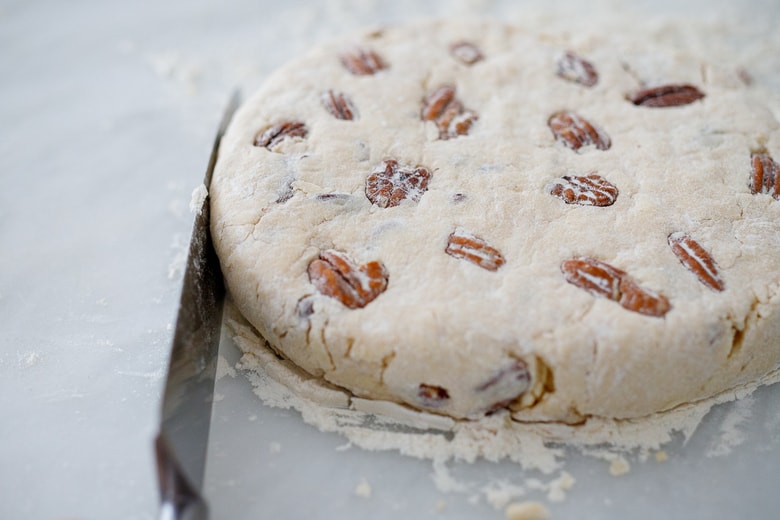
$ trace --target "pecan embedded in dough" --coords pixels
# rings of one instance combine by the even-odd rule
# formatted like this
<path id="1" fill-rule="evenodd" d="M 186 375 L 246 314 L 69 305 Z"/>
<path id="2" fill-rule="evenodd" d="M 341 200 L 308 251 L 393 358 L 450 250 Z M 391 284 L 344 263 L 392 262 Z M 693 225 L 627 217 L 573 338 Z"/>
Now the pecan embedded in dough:
<path id="1" fill-rule="evenodd" d="M 451 256 L 457 258 L 464 259 L 480 267 L 489 271 L 496 271 L 505 263 L 505 259 L 499 250 L 489 244 L 484 240 L 462 229 L 456 229 L 449 237 L 445 252 Z"/>
<path id="2" fill-rule="evenodd" d="M 304 138 L 308 135 L 308 130 L 304 123 L 300 121 L 283 121 L 267 128 L 258 134 L 253 144 L 258 147 L 264 147 L 273 151 L 274 148 L 285 139 L 297 137 Z"/>
<path id="3" fill-rule="evenodd" d="M 764 193 L 772 195 L 774 199 L 780 200 L 780 167 L 767 152 L 754 152 L 751 156 L 751 168 L 750 189 L 752 194 Z"/>
<path id="4" fill-rule="evenodd" d="M 468 41 L 459 41 L 450 45 L 450 51 L 457 60 L 466 65 L 471 65 L 483 59 L 483 55 L 479 48 L 474 44 Z"/>
<path id="5" fill-rule="evenodd" d="M 628 277 L 627 273 L 604 262 L 588 257 L 582 257 L 565 261 L 561 265 L 561 269 L 567 282 L 596 296 L 601 296 L 616 302 L 626 309 L 641 314 L 656 317 L 662 317 L 670 310 L 671 306 L 667 298 L 663 295 L 641 286 Z"/>
<path id="6" fill-rule="evenodd" d="M 374 51 L 370 49 L 360 48 L 355 48 L 342 53 L 340 57 L 342 65 L 352 74 L 361 76 L 372 75 L 388 67 L 384 60 Z"/>
<path id="7" fill-rule="evenodd" d="M 706 95 L 696 87 L 688 84 L 670 84 L 655 87 L 642 89 L 628 95 L 627 99 L 637 106 L 656 108 L 674 107 L 686 105 L 703 98 Z"/>
<path id="8" fill-rule="evenodd" d="M 455 87 L 444 85 L 431 92 L 424 98 L 420 117 L 424 121 L 434 121 L 439 131 L 439 138 L 444 140 L 468 134 L 469 130 L 478 117 L 474 111 L 465 109 L 463 105 L 455 96 Z"/>
<path id="9" fill-rule="evenodd" d="M 602 176 L 595 174 L 591 174 L 586 176 L 564 176 L 558 181 L 550 185 L 548 188 L 549 193 L 561 199 L 568 204 L 586 205 L 603 207 L 612 205 L 616 201 L 618 194 L 618 188 Z"/>
<path id="10" fill-rule="evenodd" d="M 353 102 L 345 93 L 332 90 L 328 90 L 322 93 L 321 100 L 323 105 L 328 112 L 336 118 L 342 120 L 353 120 L 357 118 L 357 110 Z"/>
<path id="11" fill-rule="evenodd" d="M 598 80 L 598 74 L 592 63 L 578 55 L 568 50 L 559 60 L 557 64 L 557 75 L 562 78 L 582 85 L 588 87 L 594 86 Z"/>
<path id="12" fill-rule="evenodd" d="M 348 256 L 342 252 L 334 250 L 325 250 L 320 253 L 319 257 L 311 262 L 308 267 L 308 275 L 311 282 L 320 293 L 338 300 L 348 308 L 355 309 L 364 307 L 386 290 L 389 276 L 384 264 L 378 261 L 372 261 L 359 266 Z"/>
<path id="13" fill-rule="evenodd" d="M 706 286 L 716 291 L 723 291 L 725 286 L 717 266 L 710 253 L 703 248 L 700 244 L 687 234 L 682 232 L 676 232 L 668 235 L 668 243 L 674 253 L 683 265 L 694 274 Z"/>
<path id="14" fill-rule="evenodd" d="M 572 150 L 577 151 L 584 146 L 593 145 L 600 150 L 606 150 L 610 148 L 611 144 L 611 140 L 607 134 L 583 117 L 573 112 L 567 111 L 562 111 L 554 114 L 548 119 L 548 125 L 552 131 L 556 140 L 560 142 Z"/>
<path id="15" fill-rule="evenodd" d="M 367 177 L 365 190 L 366 196 L 371 203 L 383 208 L 398 206 L 402 201 L 407 200 L 417 203 L 428 188 L 431 175 L 428 169 L 420 166 L 415 168 L 400 166 L 397 160 L 391 159 L 386 159 Z"/>

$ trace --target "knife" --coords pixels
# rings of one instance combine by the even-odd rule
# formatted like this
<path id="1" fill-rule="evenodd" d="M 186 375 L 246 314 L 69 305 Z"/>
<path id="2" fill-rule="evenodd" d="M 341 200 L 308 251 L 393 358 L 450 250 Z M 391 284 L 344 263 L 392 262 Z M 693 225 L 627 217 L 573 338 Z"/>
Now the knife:
<path id="1" fill-rule="evenodd" d="M 209 229 L 210 215 L 208 196 L 203 200 L 196 216 L 192 232 L 162 405 L 160 430 L 155 439 L 155 452 L 161 504 L 159 519 L 164 520 L 207 520 L 208 508 L 202 493 L 202 487 L 209 434 L 225 290 L 221 272 Z M 217 158 L 221 139 L 240 102 L 240 94 L 237 90 L 231 97 L 218 129 L 203 182 L 208 190 Z"/>

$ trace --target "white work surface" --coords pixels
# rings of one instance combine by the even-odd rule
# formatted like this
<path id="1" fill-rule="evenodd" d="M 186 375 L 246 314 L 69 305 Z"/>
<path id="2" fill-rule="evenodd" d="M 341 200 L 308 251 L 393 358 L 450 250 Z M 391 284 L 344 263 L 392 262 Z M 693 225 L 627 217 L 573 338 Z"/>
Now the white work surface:
<path id="1" fill-rule="evenodd" d="M 270 71 L 317 43 L 364 26 L 429 16 L 482 15 L 521 21 L 529 9 L 545 9 L 569 18 L 573 26 L 587 26 L 589 11 L 627 10 L 646 20 L 672 11 L 690 19 L 717 16 L 748 28 L 780 27 L 778 0 L 739 2 L 619 2 L 411 1 L 195 1 L 1 0 L 0 9 L 0 337 L 0 519 L 152 519 L 156 514 L 158 498 L 152 448 L 179 295 L 184 256 L 193 218 L 188 208 L 193 189 L 201 182 L 216 126 L 231 91 L 237 86 L 249 93 Z M 215 518 L 502 518 L 475 490 L 442 494 L 433 483 L 431 462 L 353 448 L 337 450 L 346 440 L 304 424 L 296 412 L 265 408 L 252 392 L 247 379 L 240 376 L 221 378 L 210 452 L 207 487 Z M 547 503 L 556 518 L 776 518 L 780 507 L 780 386 L 760 389 L 746 405 L 717 408 L 687 446 L 671 445 L 666 463 L 632 461 L 631 472 L 619 478 L 610 476 L 605 462 L 572 454 L 565 468 L 577 480 L 563 502 Z M 487 475 L 523 481 L 519 466 L 485 464 L 449 468 L 456 482 L 478 482 Z M 362 478 L 371 485 L 371 498 L 354 495 Z M 231 344 L 225 341 L 222 355 L 235 361 Z M 525 498 L 546 501 L 544 494 L 530 490 Z"/>

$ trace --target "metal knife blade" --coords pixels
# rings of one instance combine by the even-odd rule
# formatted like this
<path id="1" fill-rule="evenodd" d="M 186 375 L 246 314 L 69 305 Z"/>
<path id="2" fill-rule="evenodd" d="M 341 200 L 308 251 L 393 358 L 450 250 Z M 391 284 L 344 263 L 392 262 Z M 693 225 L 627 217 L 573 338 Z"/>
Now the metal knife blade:
<path id="1" fill-rule="evenodd" d="M 219 265 L 213 246 L 209 226 L 210 219 L 209 202 L 206 196 L 195 219 L 189 250 L 162 406 L 160 430 L 155 440 L 155 450 L 161 501 L 160 518 L 170 520 L 204 520 L 208 518 L 208 508 L 201 491 L 205 465 L 209 431 L 225 290 Z M 216 162 L 221 139 L 240 101 L 240 94 L 236 91 L 230 99 L 217 133 L 203 183 L 208 189 Z"/>

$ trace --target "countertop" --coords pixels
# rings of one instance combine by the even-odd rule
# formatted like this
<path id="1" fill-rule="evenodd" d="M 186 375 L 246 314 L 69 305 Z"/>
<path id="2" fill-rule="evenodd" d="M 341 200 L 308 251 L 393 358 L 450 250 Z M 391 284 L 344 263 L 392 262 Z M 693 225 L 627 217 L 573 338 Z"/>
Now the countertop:
<path id="1" fill-rule="evenodd" d="M 126 2 L 87 0 L 0 1 L 0 180 L 0 412 L 0 519 L 150 519 L 156 516 L 158 498 L 152 448 L 193 214 L 188 210 L 192 191 L 201 181 L 220 114 L 235 87 L 251 93 L 273 69 L 317 43 L 366 26 L 434 16 L 486 16 L 520 20 L 529 10 L 541 10 L 583 26 L 589 18 L 625 9 L 641 20 L 672 13 L 689 19 L 716 18 L 768 28 L 779 21 L 777 1 L 755 0 L 746 3 L 619 1 L 594 2 L 482 0 L 447 2 L 329 0 L 325 2 L 215 1 Z M 749 454 L 748 460 L 778 460 L 780 430 L 775 387 L 761 390 L 754 399 L 761 405 L 751 417 L 762 424 L 761 441 L 737 442 L 731 449 Z M 270 518 L 285 518 L 285 505 L 277 501 L 270 510 L 256 506 L 261 499 L 273 502 L 273 489 L 251 489 L 217 459 L 209 492 L 219 494 L 217 508 L 253 493 L 253 514 L 276 511 Z M 257 399 L 260 424 L 289 421 L 323 451 L 337 448 L 345 440 L 304 427 L 295 414 L 264 408 Z M 382 452 L 382 464 L 407 466 L 429 485 L 430 464 Z M 371 513 L 351 493 L 358 480 L 345 480 L 341 517 Z M 780 508 L 780 497 L 769 485 L 752 488 L 763 513 Z M 468 500 L 442 497 L 450 506 L 440 510 L 425 501 L 425 515 L 450 519 L 458 499 L 469 518 Z M 231 430 L 215 426 L 216 450 L 224 455 Z M 735 479 L 707 475 L 715 497 Z M 715 471 L 741 471 L 742 459 L 722 458 Z M 556 514 L 565 519 L 588 501 L 569 500 Z M 769 482 L 777 482 L 777 464 L 758 471 Z M 283 471 L 283 483 L 317 486 Z M 424 517 L 411 501 L 398 514 Z M 245 379 L 229 378 L 239 391 L 251 395 Z M 268 429 L 262 443 L 274 442 L 276 430 Z M 486 510 L 475 506 L 473 517 L 485 518 Z M 662 482 L 675 474 L 654 476 Z M 670 487 L 667 500 L 677 499 Z"/>

